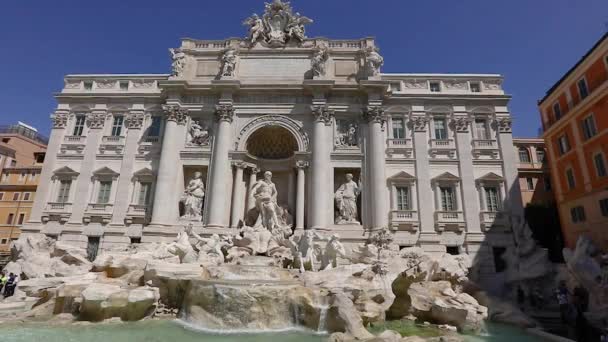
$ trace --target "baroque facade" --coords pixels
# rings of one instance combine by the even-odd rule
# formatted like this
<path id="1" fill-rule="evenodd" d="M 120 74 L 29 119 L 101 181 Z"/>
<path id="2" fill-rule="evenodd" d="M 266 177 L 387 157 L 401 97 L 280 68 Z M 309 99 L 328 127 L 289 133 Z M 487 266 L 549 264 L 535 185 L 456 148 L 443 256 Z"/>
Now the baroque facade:
<path id="1" fill-rule="evenodd" d="M 510 97 L 503 90 L 500 74 L 392 74 L 379 71 L 384 62 L 373 39 L 339 40 L 305 37 L 304 26 L 312 21 L 292 11 L 288 3 L 277 1 L 267 5 L 265 15 L 247 18 L 248 38 L 216 41 L 183 39 L 180 48 L 171 49 L 172 73 L 159 75 L 66 75 L 64 88 L 56 97 L 59 105 L 52 115 L 53 127 L 39 192 L 27 230 L 46 234 L 77 244 L 106 248 L 133 243 L 172 240 L 183 226 L 192 223 L 196 232 L 227 234 L 244 225 L 272 226 L 274 220 L 289 224 L 295 229 L 315 229 L 339 234 L 344 243 L 363 242 L 370 230 L 389 226 L 399 246 L 419 245 L 429 252 L 465 252 L 492 257 L 492 245 L 504 248 L 512 243 L 510 223 L 521 218 L 521 198 L 517 182 L 517 162 L 513 147 L 510 115 L 507 106 Z"/>

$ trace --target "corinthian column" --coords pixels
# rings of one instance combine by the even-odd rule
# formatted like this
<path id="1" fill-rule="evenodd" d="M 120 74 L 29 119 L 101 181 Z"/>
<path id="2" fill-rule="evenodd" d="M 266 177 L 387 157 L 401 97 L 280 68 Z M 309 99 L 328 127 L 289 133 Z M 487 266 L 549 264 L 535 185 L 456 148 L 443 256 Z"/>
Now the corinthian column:
<path id="1" fill-rule="evenodd" d="M 383 127 L 386 122 L 386 117 L 381 106 L 378 105 L 374 106 L 368 106 L 363 109 L 363 119 L 368 122 L 369 147 L 366 151 L 366 157 L 369 161 L 370 170 L 368 179 L 372 206 L 372 228 L 380 228 L 388 226 L 388 199 L 385 170 L 386 165 L 385 148 L 385 143 Z"/>
<path id="2" fill-rule="evenodd" d="M 166 225 L 174 223 L 178 220 L 179 213 L 178 210 L 177 196 L 183 189 L 177 189 L 177 184 L 179 157 L 179 125 L 184 125 L 187 120 L 188 110 L 177 105 L 163 105 L 166 121 L 162 144 L 161 153 L 155 189 L 155 194 L 153 204 L 152 224 L 159 225 Z"/>
<path id="3" fill-rule="evenodd" d="M 235 168 L 235 175 L 233 185 L 233 190 L 231 210 L 231 228 L 237 228 L 239 220 L 243 218 L 243 214 L 244 210 L 243 205 L 245 202 L 243 189 L 243 171 L 246 166 L 246 164 L 242 162 L 237 162 L 233 164 Z"/>
<path id="4" fill-rule="evenodd" d="M 297 174 L 296 200 L 296 210 L 295 214 L 296 222 L 295 229 L 304 229 L 304 222 L 305 200 L 305 170 L 308 166 L 308 162 L 302 161 L 296 162 Z"/>
<path id="5" fill-rule="evenodd" d="M 215 118 L 218 122 L 217 134 L 216 134 L 213 145 L 213 151 L 211 163 L 211 175 L 209 183 L 209 195 L 208 202 L 209 206 L 207 226 L 216 227 L 224 227 L 228 226 L 228 216 L 226 212 L 227 195 L 228 193 L 226 184 L 230 183 L 229 177 L 232 175 L 229 162 L 230 136 L 230 129 L 234 114 L 234 109 L 232 104 L 220 104 L 216 106 Z"/>
<path id="6" fill-rule="evenodd" d="M 333 211 L 333 207 L 328 202 L 329 194 L 333 192 L 328 181 L 332 176 L 330 164 L 330 157 L 332 145 L 329 126 L 331 125 L 334 112 L 325 105 L 313 105 L 311 109 L 315 119 L 313 130 L 311 170 L 311 194 L 310 199 L 311 203 L 309 220 L 311 229 L 326 228 L 328 225 L 329 210 Z"/>

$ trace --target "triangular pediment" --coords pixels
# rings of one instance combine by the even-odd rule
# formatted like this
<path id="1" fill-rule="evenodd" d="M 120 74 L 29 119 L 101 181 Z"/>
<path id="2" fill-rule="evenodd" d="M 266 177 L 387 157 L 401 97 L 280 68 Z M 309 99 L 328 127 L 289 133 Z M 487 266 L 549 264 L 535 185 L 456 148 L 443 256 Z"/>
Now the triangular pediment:
<path id="1" fill-rule="evenodd" d="M 484 181 L 488 182 L 489 181 L 500 182 L 504 180 L 504 178 L 492 172 L 491 172 L 477 179 L 477 181 Z"/>
<path id="2" fill-rule="evenodd" d="M 104 166 L 105 167 L 103 167 L 99 169 L 92 173 L 96 176 L 117 176 L 120 174 L 109 168 Z"/>
<path id="3" fill-rule="evenodd" d="M 416 180 L 416 177 L 415 177 L 408 173 L 404 171 L 402 171 L 388 178 L 390 182 L 391 181 L 411 181 Z"/>
<path id="4" fill-rule="evenodd" d="M 67 166 L 65 166 L 58 169 L 53 172 L 54 175 L 77 175 L 80 174 L 69 167 Z"/>
<path id="5" fill-rule="evenodd" d="M 135 177 L 152 177 L 154 176 L 154 172 L 150 169 L 148 168 L 144 168 L 139 170 L 132 175 Z"/>
<path id="6" fill-rule="evenodd" d="M 460 178 L 456 176 L 449 172 L 445 172 L 440 175 L 432 179 L 435 181 L 460 181 Z"/>

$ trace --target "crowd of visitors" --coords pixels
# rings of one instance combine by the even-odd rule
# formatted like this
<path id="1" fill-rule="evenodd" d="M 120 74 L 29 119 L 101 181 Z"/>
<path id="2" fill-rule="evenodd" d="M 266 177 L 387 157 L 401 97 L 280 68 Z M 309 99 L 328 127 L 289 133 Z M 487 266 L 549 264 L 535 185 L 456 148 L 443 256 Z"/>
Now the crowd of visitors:
<path id="1" fill-rule="evenodd" d="M 12 296 L 14 292 L 19 280 L 19 276 L 11 272 L 8 276 L 3 272 L 0 272 L 0 292 L 3 296 L 4 298 Z"/>

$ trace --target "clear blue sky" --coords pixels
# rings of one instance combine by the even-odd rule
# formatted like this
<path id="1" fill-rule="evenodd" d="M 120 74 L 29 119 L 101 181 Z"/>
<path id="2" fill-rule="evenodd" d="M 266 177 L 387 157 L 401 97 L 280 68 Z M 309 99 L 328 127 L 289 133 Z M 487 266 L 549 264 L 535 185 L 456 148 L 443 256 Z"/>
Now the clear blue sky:
<path id="1" fill-rule="evenodd" d="M 307 35 L 334 38 L 357 38 L 375 35 L 385 58 L 384 72 L 457 73 L 500 73 L 506 77 L 505 88 L 513 97 L 510 108 L 514 116 L 514 134 L 518 136 L 535 136 L 540 125 L 536 102 L 595 42 L 607 30 L 608 14 L 608 0 L 384 0 L 292 0 L 295 10 L 315 20 L 308 28 Z M 252 13 L 263 11 L 263 0 L 210 1 L 206 0 L 2 0 L 0 4 L 0 75 L 2 84 L 0 94 L 0 124 L 9 124 L 21 120 L 37 127 L 44 135 L 49 133 L 49 115 L 55 108 L 53 94 L 62 88 L 64 75 L 72 73 L 168 73 L 170 64 L 167 48 L 179 46 L 179 38 L 222 39 L 246 34 L 241 21 Z"/>

